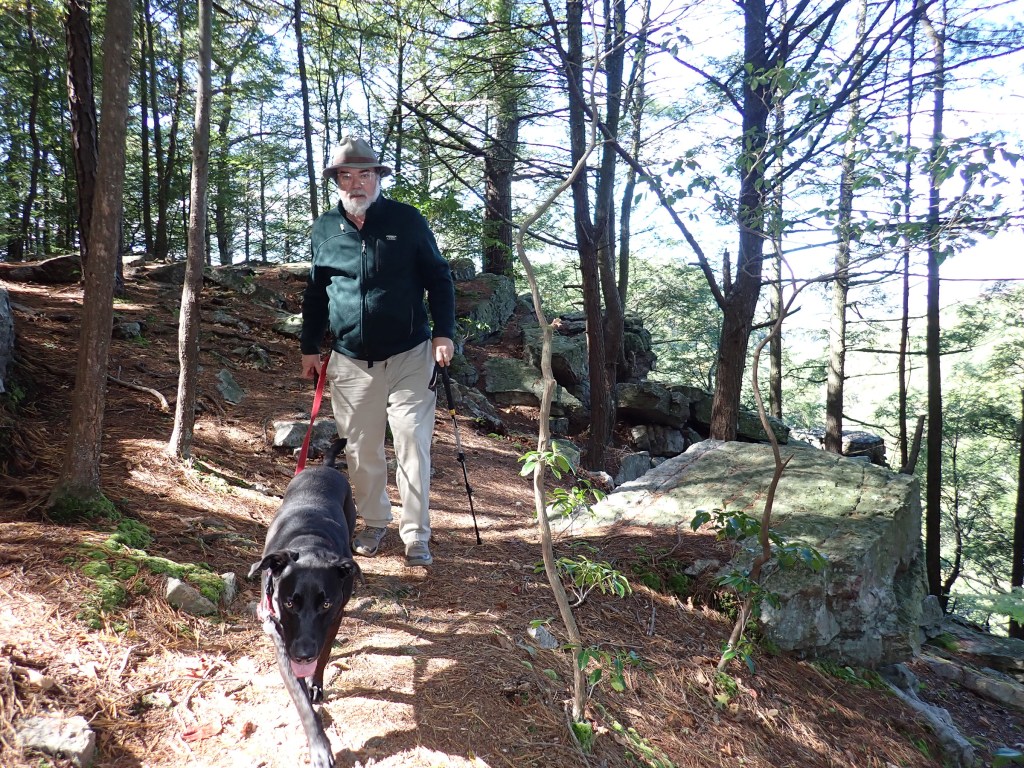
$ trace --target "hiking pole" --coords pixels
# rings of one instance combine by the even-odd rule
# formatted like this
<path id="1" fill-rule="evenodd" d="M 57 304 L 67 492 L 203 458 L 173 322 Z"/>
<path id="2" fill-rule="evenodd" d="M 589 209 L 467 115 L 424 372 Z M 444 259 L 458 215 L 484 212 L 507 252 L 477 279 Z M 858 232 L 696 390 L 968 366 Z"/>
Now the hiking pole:
<path id="1" fill-rule="evenodd" d="M 449 412 L 453 422 L 453 428 L 456 446 L 456 454 L 457 460 L 462 466 L 467 496 L 472 517 L 477 545 L 483 544 L 478 529 L 473 502 L 472 491 L 469 481 L 464 452 L 463 452 L 452 392 L 450 376 L 447 367 L 439 365 L 442 375 L 443 384 L 449 407 Z"/>

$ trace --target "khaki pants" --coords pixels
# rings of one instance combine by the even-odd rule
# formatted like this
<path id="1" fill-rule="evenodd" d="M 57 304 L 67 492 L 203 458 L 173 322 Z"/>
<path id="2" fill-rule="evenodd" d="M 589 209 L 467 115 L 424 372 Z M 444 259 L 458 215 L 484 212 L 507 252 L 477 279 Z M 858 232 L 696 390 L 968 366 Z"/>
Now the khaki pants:
<path id="1" fill-rule="evenodd" d="M 397 459 L 396 481 L 402 505 L 399 534 L 406 547 L 414 541 L 428 542 L 430 537 L 429 508 L 430 452 L 433 432 L 436 395 L 429 387 L 434 371 L 432 344 L 429 340 L 411 350 L 371 364 L 333 352 L 326 373 L 331 393 L 332 405 L 339 436 L 348 440 L 345 452 L 357 512 L 367 526 L 387 527 L 394 517 L 387 493 L 387 468 L 384 446 L 386 424 L 390 425 Z"/>

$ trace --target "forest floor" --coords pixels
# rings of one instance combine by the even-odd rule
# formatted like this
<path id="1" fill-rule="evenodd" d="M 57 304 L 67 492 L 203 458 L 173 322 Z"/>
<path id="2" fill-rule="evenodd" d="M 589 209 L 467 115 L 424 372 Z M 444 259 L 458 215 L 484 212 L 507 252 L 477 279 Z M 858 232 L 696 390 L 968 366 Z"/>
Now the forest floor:
<path id="1" fill-rule="evenodd" d="M 572 662 L 567 651 L 539 650 L 526 634 L 532 622 L 545 621 L 557 638 L 565 637 L 543 572 L 530 481 L 519 475 L 519 456 L 536 446 L 536 412 L 522 407 L 504 409 L 509 435 L 487 435 L 459 422 L 482 544 L 477 545 L 448 412 L 437 409 L 432 504 L 434 567 L 407 570 L 393 530 L 381 556 L 359 559 L 366 578 L 349 605 L 327 674 L 324 717 L 339 766 L 578 766 L 614 768 L 629 766 L 875 767 L 944 765 L 937 742 L 918 717 L 862 670 L 832 669 L 759 649 L 754 673 L 737 663 L 728 682 L 715 677 L 715 664 L 732 622 L 709 601 L 644 586 L 722 550 L 713 537 L 685 532 L 659 538 L 641 530 L 556 545 L 559 556 L 575 550 L 612 563 L 631 579 L 634 591 L 623 599 L 593 592 L 576 612 L 586 642 L 610 653 L 633 652 L 644 664 L 625 668 L 625 690 L 615 691 L 606 679 L 593 689 L 587 710 L 598 734 L 589 752 L 579 750 L 569 732 L 566 711 Z M 196 618 L 169 607 L 163 597 L 165 578 L 146 568 L 121 573 L 127 601 L 97 614 L 97 581 L 84 566 L 113 529 L 114 523 L 58 526 L 46 518 L 45 503 L 62 461 L 67 435 L 82 295 L 79 287 L 5 283 L 16 311 L 17 361 L 0 419 L 0 765 L 10 768 L 70 765 L 68 761 L 18 749 L 13 733 L 19 721 L 38 714 L 82 715 L 98 735 L 97 767 L 177 766 L 286 768 L 309 763 L 303 732 L 276 670 L 271 644 L 252 613 L 258 585 L 245 579 L 295 465 L 295 456 L 271 445 L 273 421 L 309 415 L 311 384 L 298 378 L 297 342 L 272 331 L 273 312 L 251 299 L 205 285 L 199 403 L 191 467 L 165 455 L 173 417 L 148 393 L 110 382 L 105 411 L 101 486 L 122 515 L 146 525 L 153 537 L 147 554 L 239 575 L 240 595 L 213 618 Z M 177 331 L 180 288 L 129 277 L 127 297 L 114 307 L 118 317 L 143 323 L 143 340 L 113 340 L 108 370 L 114 378 L 158 390 L 172 400 L 177 386 Z M 923 664 L 910 665 L 922 680 L 921 696 L 945 707 L 988 765 L 994 749 L 1024 743 L 1024 718 L 930 675 Z M 258 277 L 297 310 L 302 283 L 272 268 Z M 234 406 L 218 393 L 216 375 L 227 367 L 246 393 Z M 255 345 L 266 351 L 271 365 L 264 370 L 246 361 Z M 506 352 L 497 344 L 470 349 L 471 359 Z M 217 309 L 243 322 L 213 323 Z"/>

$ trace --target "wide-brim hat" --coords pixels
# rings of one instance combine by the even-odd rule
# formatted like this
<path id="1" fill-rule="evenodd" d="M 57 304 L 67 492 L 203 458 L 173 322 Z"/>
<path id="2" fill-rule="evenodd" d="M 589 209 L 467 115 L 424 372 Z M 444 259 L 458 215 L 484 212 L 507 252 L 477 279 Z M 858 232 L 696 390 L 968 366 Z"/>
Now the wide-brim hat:
<path id="1" fill-rule="evenodd" d="M 392 169 L 388 166 L 379 162 L 369 144 L 364 139 L 346 136 L 333 152 L 329 163 L 324 169 L 322 174 L 325 179 L 336 180 L 336 173 L 339 168 L 344 167 L 359 169 L 377 169 L 382 177 L 392 174 Z"/>

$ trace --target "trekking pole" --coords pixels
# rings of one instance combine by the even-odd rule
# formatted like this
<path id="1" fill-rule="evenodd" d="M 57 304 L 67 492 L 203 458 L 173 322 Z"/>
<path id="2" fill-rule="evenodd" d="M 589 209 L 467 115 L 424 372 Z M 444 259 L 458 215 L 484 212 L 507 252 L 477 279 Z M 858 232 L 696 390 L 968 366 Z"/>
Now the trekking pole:
<path id="1" fill-rule="evenodd" d="M 473 502 L 472 491 L 469 481 L 464 452 L 463 452 L 453 399 L 449 372 L 447 366 L 438 366 L 441 371 L 444 388 L 448 403 L 450 416 L 452 417 L 457 460 L 462 466 L 466 490 L 473 522 L 477 545 L 483 544 L 478 529 Z"/>

